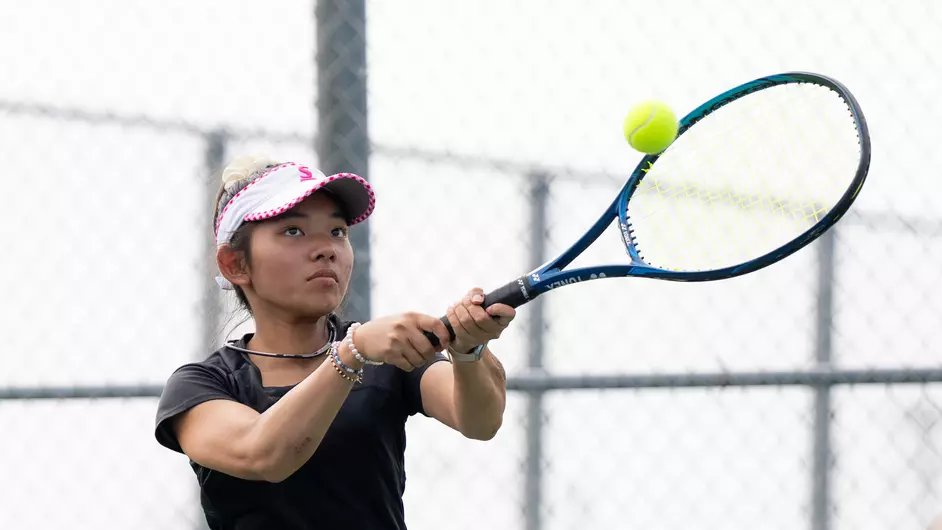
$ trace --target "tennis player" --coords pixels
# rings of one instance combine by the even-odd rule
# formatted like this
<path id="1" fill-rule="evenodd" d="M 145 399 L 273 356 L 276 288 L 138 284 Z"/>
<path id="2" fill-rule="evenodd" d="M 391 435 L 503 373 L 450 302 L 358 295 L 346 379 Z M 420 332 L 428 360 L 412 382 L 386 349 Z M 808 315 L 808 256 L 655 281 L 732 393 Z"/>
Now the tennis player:
<path id="1" fill-rule="evenodd" d="M 327 175 L 299 164 L 244 158 L 226 167 L 214 214 L 220 287 L 232 290 L 254 319 L 255 331 L 227 343 L 203 361 L 182 366 L 170 376 L 160 400 L 155 424 L 158 443 L 188 456 L 201 489 L 201 504 L 210 529 L 404 529 L 404 460 L 406 419 L 416 413 L 432 417 L 471 439 L 489 440 L 502 424 L 506 390 L 503 366 L 487 347 L 509 324 L 516 314 L 508 305 L 482 308 L 483 292 L 474 288 L 445 313 L 457 336 L 452 342 L 445 326 L 437 317 L 418 313 L 397 314 L 360 323 L 343 321 L 335 313 L 346 293 L 355 257 L 347 236 L 350 227 L 368 218 L 374 208 L 374 193 L 367 181 L 353 174 Z M 434 332 L 442 345 L 439 353 L 422 332 Z M 417 238 L 413 243 L 424 248 L 429 242 Z"/>

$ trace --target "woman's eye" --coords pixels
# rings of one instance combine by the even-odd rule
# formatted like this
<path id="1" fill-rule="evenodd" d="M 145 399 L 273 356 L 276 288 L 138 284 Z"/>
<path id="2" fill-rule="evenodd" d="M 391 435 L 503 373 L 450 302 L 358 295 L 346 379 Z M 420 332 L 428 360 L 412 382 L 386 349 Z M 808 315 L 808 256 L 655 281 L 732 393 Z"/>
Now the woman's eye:
<path id="1" fill-rule="evenodd" d="M 336 228 L 331 231 L 331 235 L 334 237 L 341 238 L 345 238 L 347 237 L 348 229 L 346 228 Z"/>
<path id="2" fill-rule="evenodd" d="M 300 229 L 296 227 L 289 227 L 284 230 L 284 235 L 291 237 L 300 237 L 304 235 Z"/>

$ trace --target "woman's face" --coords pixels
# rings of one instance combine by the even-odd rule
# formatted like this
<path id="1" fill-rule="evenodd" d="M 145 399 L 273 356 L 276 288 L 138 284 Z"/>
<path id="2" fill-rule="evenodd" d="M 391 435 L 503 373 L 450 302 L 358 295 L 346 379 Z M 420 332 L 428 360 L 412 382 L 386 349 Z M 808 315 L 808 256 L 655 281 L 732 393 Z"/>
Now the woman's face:
<path id="1" fill-rule="evenodd" d="M 273 307 L 299 317 L 318 317 L 334 311 L 340 305 L 348 286 L 354 261 L 353 252 L 348 237 L 348 227 L 341 209 L 328 195 L 318 191 L 281 216 L 259 223 L 252 232 L 250 244 L 250 260 L 248 269 L 251 285 L 246 294 L 256 314 L 265 307 Z"/>

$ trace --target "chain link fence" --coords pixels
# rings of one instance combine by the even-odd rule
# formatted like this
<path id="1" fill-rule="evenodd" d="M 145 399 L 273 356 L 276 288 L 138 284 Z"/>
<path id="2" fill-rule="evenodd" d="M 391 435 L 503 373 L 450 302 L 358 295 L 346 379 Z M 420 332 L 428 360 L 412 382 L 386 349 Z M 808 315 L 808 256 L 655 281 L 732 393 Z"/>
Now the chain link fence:
<path id="1" fill-rule="evenodd" d="M 154 397 L 173 368 L 206 354 L 246 325 L 214 288 L 210 240 L 211 170 L 238 153 L 264 153 L 362 173 L 374 183 L 380 201 L 367 229 L 359 230 L 356 294 L 345 309 L 354 316 L 416 310 L 437 314 L 471 286 L 495 287 L 560 251 L 594 221 L 638 159 L 619 135 L 626 107 L 649 96 L 665 100 L 681 113 L 735 84 L 766 74 L 803 69 L 832 75 L 848 85 L 861 102 L 871 127 L 874 152 L 870 176 L 860 198 L 834 234 L 772 268 L 734 280 L 697 285 L 637 280 L 594 282 L 558 292 L 521 309 L 516 325 L 494 346 L 512 376 L 504 428 L 490 443 L 471 442 L 428 419 L 409 421 L 406 508 L 410 528 L 689 528 L 849 529 L 926 528 L 942 511 L 942 369 L 942 266 L 942 196 L 933 192 L 942 164 L 938 132 L 942 9 L 930 0 L 904 0 L 891 4 L 800 0 L 644 3 L 610 0 L 583 2 L 353 2 L 333 0 L 274 3 L 113 0 L 89 5 L 43 0 L 0 6 L 0 49 L 20 51 L 0 56 L 0 141 L 7 218 L 0 228 L 4 248 L 3 367 L 0 371 L 0 465 L 6 485 L 0 500 L 0 528 L 202 528 L 195 481 L 185 459 L 159 447 L 153 439 Z M 591 250 L 585 261 L 621 260 L 618 243 Z"/>

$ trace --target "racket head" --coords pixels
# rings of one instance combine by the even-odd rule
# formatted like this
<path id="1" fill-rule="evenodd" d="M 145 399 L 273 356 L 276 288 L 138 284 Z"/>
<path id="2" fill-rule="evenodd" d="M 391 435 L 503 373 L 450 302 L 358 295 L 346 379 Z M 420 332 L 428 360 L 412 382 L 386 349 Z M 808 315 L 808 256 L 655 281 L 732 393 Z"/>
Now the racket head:
<path id="1" fill-rule="evenodd" d="M 809 244 L 830 228 L 845 214 L 860 192 L 869 170 L 871 146 L 867 123 L 857 100 L 846 87 L 834 79 L 814 73 L 793 72 L 760 78 L 731 89 L 699 106 L 680 120 L 678 136 L 670 148 L 660 154 L 644 156 L 629 178 L 614 205 L 630 264 L 607 275 L 629 275 L 681 281 L 708 281 L 729 278 L 756 271 L 783 259 Z M 696 195 L 692 200 L 747 209 L 776 211 L 796 219 L 794 226 L 782 227 L 760 244 L 749 244 L 740 255 L 711 260 L 698 258 L 672 263 L 665 256 L 678 249 L 659 249 L 656 258 L 650 255 L 649 248 L 668 245 L 654 238 L 665 231 L 651 228 L 658 222 L 640 216 L 652 216 L 651 199 L 642 198 L 653 190 L 660 196 L 662 184 L 656 180 L 670 171 L 662 171 L 665 161 L 673 162 L 689 153 L 695 146 L 683 143 L 694 132 L 700 133 L 696 125 L 711 123 L 705 118 L 735 107 L 746 107 L 742 103 L 760 101 L 758 92 L 798 87 L 799 97 L 809 96 L 807 89 L 821 90 L 813 96 L 827 107 L 827 115 L 809 115 L 808 127 L 819 125 L 818 136 L 829 131 L 828 127 L 837 127 L 833 141 L 841 144 L 840 164 L 816 183 L 805 177 L 805 187 L 824 187 L 823 179 L 829 181 L 825 201 L 803 201 L 762 194 L 774 188 L 787 189 L 790 183 L 767 183 L 754 189 L 758 194 L 738 193 L 720 188 L 698 189 L 710 184 L 710 175 L 697 176 L 693 185 L 688 181 L 670 187 L 666 194 L 675 193 L 674 204 L 661 205 L 668 216 L 687 211 L 679 204 L 688 198 L 684 194 Z M 810 149 L 813 138 L 794 138 L 795 156 L 781 162 L 809 163 L 802 173 L 813 174 L 821 168 L 814 167 Z M 709 215 L 687 220 L 686 229 L 695 233 L 685 235 L 687 244 L 694 243 L 694 236 L 708 237 L 705 229 L 714 218 Z M 721 248 L 738 234 L 731 232 L 708 242 L 710 247 Z M 726 178 L 748 186 L 756 168 L 749 168 L 736 179 Z M 798 109 L 798 101 L 795 106 L 778 108 L 785 122 L 798 120 L 788 114 Z M 752 163 L 753 153 L 737 153 L 747 165 Z M 739 233 L 758 226 L 746 225 L 741 218 L 738 222 Z M 787 100 L 777 95 L 767 98 L 777 105 Z M 715 172 L 735 173 L 736 165 Z M 797 123 L 789 123 L 793 133 L 801 131 Z M 718 140 L 715 151 L 722 154 L 723 144 Z M 798 189 L 797 194 L 815 190 Z M 668 224 L 673 221 L 668 217 L 661 224 Z M 714 203 L 713 197 L 723 197 Z"/>
<path id="2" fill-rule="evenodd" d="M 792 72 L 759 78 L 731 89 L 702 104 L 680 120 L 677 140 L 664 152 L 643 157 L 614 200 L 589 230 L 564 252 L 528 273 L 487 294 L 484 304 L 503 303 L 517 307 L 552 289 L 592 279 L 632 276 L 679 281 L 706 281 L 726 279 L 756 271 L 779 261 L 808 245 L 836 223 L 847 211 L 858 195 L 865 181 L 870 165 L 870 138 L 866 121 L 857 100 L 845 86 L 832 78 L 809 72 Z M 704 124 L 724 123 L 716 118 L 704 121 L 708 117 L 721 115 L 731 108 L 742 108 L 741 102 L 761 102 L 758 95 L 789 86 L 806 86 L 827 91 L 821 93 L 831 98 L 828 117 L 841 135 L 841 166 L 834 170 L 827 201 L 819 202 L 824 208 L 812 207 L 813 219 L 801 219 L 804 225 L 791 227 L 770 240 L 762 249 L 748 248 L 744 254 L 699 266 L 679 266 L 651 258 L 651 251 L 659 241 L 638 204 L 645 204 L 645 187 L 667 166 L 690 151 L 689 138 L 705 130 Z M 597 239 L 616 220 L 627 254 L 627 263 L 566 269 L 568 265 Z M 793 153 L 789 160 L 807 163 L 798 173 L 810 173 L 820 159 L 806 153 Z M 749 171 L 741 173 L 738 183 L 749 185 L 755 180 L 749 151 L 734 152 L 743 158 Z M 825 116 L 807 115 L 807 123 L 796 124 L 798 130 L 829 124 Z M 770 109 L 785 117 L 799 108 L 773 99 Z M 709 153 L 725 153 L 727 146 L 721 144 L 705 151 Z M 711 247 L 723 247 L 727 240 L 709 241 Z M 668 211 L 673 213 L 687 211 L 675 203 Z M 780 145 L 774 144 L 770 152 L 781 154 Z M 805 179 L 804 186 L 814 188 L 816 184 Z M 749 134 L 763 130 L 752 125 Z M 782 183 L 789 187 L 787 172 Z M 697 174 L 697 178 L 707 182 L 705 175 Z M 699 239 L 691 238 L 685 242 L 699 243 Z M 741 192 L 735 199 L 750 196 Z M 688 227 L 701 225 L 688 222 Z"/>

